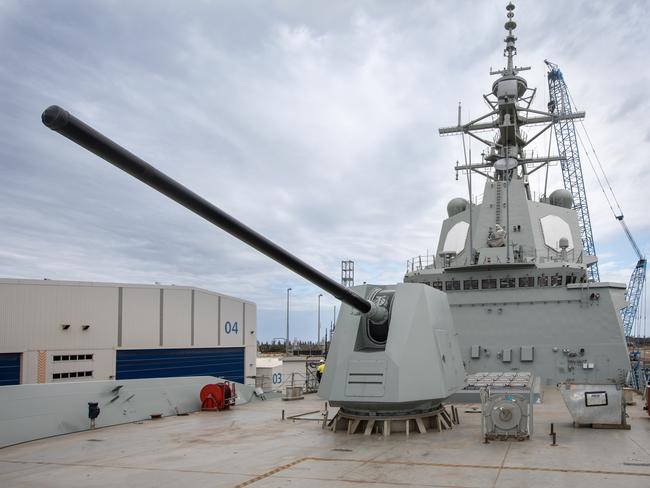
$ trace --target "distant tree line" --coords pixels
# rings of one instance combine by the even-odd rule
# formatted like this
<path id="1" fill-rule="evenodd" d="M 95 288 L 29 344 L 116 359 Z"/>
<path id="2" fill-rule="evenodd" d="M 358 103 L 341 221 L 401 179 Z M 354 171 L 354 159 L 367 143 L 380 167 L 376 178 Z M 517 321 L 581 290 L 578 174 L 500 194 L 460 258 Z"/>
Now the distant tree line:
<path id="1" fill-rule="evenodd" d="M 291 343 L 288 351 L 294 355 L 317 355 L 322 353 L 323 346 L 311 341 L 299 341 L 297 340 Z M 269 342 L 267 341 L 263 342 L 259 340 L 257 343 L 259 353 L 285 353 L 286 349 L 284 341 L 278 341 L 274 340 Z M 325 347 L 329 345 L 328 343 Z"/>

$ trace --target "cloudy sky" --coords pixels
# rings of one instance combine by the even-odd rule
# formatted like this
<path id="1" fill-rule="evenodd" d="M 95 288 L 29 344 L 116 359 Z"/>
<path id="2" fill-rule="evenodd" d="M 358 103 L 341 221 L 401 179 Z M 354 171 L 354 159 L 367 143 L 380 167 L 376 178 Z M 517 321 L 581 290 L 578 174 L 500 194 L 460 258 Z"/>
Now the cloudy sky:
<path id="1" fill-rule="evenodd" d="M 183 284 L 202 287 L 255 301 L 258 305 L 258 336 L 262 339 L 284 336 L 286 289 L 291 286 L 292 336 L 315 338 L 318 289 L 43 126 L 39 115 L 48 105 L 59 104 L 192 189 L 337 280 L 342 258 L 355 260 L 356 282 L 395 283 L 403 279 L 406 260 L 435 247 L 448 199 L 467 193 L 462 181 L 454 180 L 453 163 L 463 155 L 460 138 L 437 136 L 437 127 L 455 124 L 458 101 L 462 101 L 464 119 L 487 111 L 481 97 L 492 85 L 489 69 L 503 67 L 504 1 L 247 1 L 73 1 L 1 0 L 0 5 L 0 249 L 0 277 Z M 650 24 L 645 1 L 517 1 L 518 64 L 533 67 L 525 74 L 530 86 L 539 87 L 536 107 L 546 107 L 545 57 L 560 65 L 578 108 L 587 111 L 585 125 L 638 244 L 650 249 L 649 151 Z M 637 259 L 608 207 L 592 170 L 582 157 L 602 280 L 627 282 Z M 331 323 L 335 299 L 322 297 L 322 324 Z M 560 167 L 552 167 L 550 188 L 562 187 Z M 532 188 L 538 193 L 544 183 L 533 179 Z"/>

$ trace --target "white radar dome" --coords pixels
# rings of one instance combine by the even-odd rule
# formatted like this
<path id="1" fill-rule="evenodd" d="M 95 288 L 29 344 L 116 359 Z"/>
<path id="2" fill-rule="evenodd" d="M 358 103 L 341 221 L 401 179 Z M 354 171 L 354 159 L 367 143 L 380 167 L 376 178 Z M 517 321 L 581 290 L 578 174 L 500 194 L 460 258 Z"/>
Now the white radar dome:
<path id="1" fill-rule="evenodd" d="M 573 206 L 573 199 L 572 195 L 568 190 L 562 189 L 557 189 L 550 194 L 549 199 L 549 203 L 552 205 L 571 209 Z"/>
<path id="2" fill-rule="evenodd" d="M 466 210 L 468 208 L 469 202 L 465 199 L 460 197 L 456 197 L 449 201 L 447 208 L 448 216 L 451 217 Z"/>

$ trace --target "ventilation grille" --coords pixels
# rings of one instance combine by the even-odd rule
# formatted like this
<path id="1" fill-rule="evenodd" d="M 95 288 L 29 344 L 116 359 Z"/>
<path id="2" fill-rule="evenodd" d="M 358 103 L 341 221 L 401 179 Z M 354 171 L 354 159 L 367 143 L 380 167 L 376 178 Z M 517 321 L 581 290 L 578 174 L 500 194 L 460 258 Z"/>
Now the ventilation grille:
<path id="1" fill-rule="evenodd" d="M 348 364 L 348 371 L 346 385 L 345 395 L 349 397 L 383 397 L 385 390 L 386 366 L 386 361 L 382 360 L 350 360 Z"/>

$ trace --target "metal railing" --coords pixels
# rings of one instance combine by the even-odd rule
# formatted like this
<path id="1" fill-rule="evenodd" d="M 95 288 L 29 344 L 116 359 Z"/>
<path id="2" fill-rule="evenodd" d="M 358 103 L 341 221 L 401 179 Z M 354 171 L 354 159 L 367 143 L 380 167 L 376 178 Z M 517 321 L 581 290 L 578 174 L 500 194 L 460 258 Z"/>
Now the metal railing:
<path id="1" fill-rule="evenodd" d="M 516 264 L 535 263 L 544 263 L 549 262 L 558 263 L 562 262 L 573 263 L 583 263 L 583 255 L 581 251 L 576 257 L 576 249 L 572 249 L 564 252 L 555 250 L 547 246 L 545 255 L 539 253 L 537 248 L 526 246 L 512 245 L 513 249 L 510 260 L 508 261 L 497 256 L 479 256 L 477 262 L 471 262 L 469 257 L 463 253 L 459 256 L 451 254 L 446 254 L 438 257 L 430 254 L 420 255 L 407 260 L 406 273 L 416 272 L 425 270 L 436 269 L 445 269 L 452 265 L 461 266 L 516 263 Z"/>

